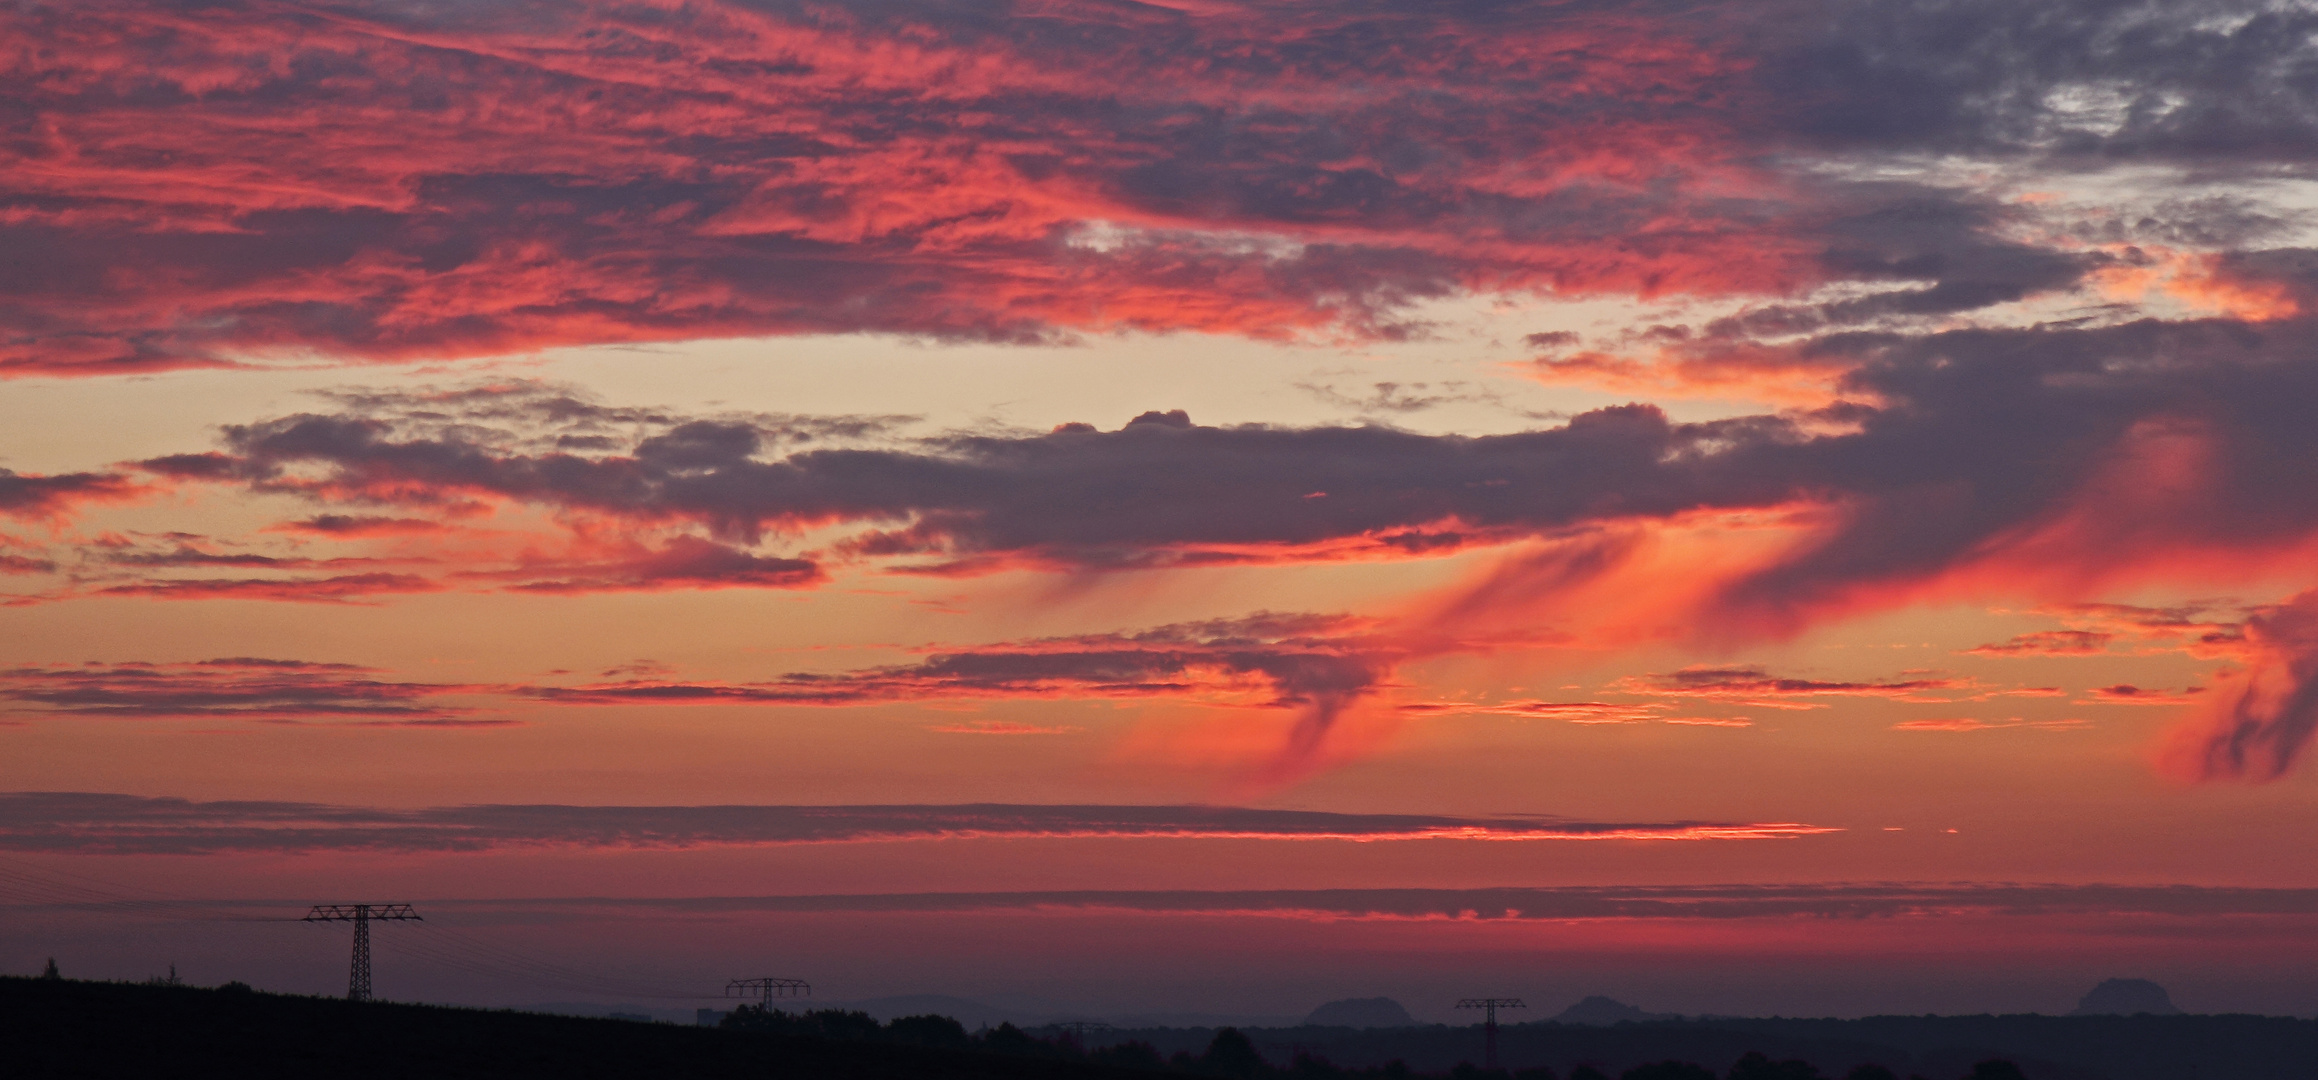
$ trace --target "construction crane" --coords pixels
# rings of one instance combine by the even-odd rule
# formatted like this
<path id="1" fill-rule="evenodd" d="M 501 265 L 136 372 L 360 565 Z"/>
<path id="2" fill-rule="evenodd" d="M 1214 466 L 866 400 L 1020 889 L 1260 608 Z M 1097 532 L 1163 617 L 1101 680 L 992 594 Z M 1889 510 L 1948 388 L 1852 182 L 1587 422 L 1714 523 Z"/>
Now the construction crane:
<path id="1" fill-rule="evenodd" d="M 357 1002 L 371 1000 L 371 959 L 369 924 L 373 921 L 424 921 L 409 903 L 395 904 L 349 904 L 315 905 L 301 921 L 312 922 L 353 922 L 354 931 L 348 1000 Z"/>
<path id="2" fill-rule="evenodd" d="M 1499 1008 L 1526 1008 L 1525 1002 L 1517 998 L 1470 998 L 1459 1000 L 1456 1005 L 1457 1009 L 1476 1008 L 1485 1009 L 1485 1067 L 1492 1069 L 1497 1068 L 1497 1020 L 1496 1013 Z"/>
<path id="3" fill-rule="evenodd" d="M 763 977 L 748 979 L 738 979 L 730 981 L 725 990 L 725 997 L 759 997 L 761 1006 L 769 1009 L 776 998 L 791 997 L 810 997 L 811 986 L 803 980 L 785 978 Z"/>

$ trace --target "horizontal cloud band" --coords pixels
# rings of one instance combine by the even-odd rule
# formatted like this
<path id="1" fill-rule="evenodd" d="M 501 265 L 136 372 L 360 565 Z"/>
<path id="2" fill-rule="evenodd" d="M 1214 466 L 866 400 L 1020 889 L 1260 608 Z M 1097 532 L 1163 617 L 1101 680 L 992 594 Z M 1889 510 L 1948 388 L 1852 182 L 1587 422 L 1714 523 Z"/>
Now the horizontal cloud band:
<path id="1" fill-rule="evenodd" d="M 0 850 L 49 853 L 178 854 L 352 850 L 471 851 L 520 846 L 650 848 L 983 838 L 1156 838 L 1371 841 L 1442 839 L 1514 841 L 1618 839 L 1635 840 L 1761 839 L 1808 836 L 1837 830 L 1795 823 L 1585 822 L 1536 815 L 1474 816 L 1355 814 L 1234 807 L 973 804 L 840 806 L 635 806 L 481 805 L 398 810 L 286 802 L 202 802 L 109 793 L 0 793 Z"/>
<path id="2" fill-rule="evenodd" d="M 1454 889 L 1124 890 L 854 894 L 680 898 L 596 898 L 440 901 L 436 905 L 472 911 L 592 912 L 621 910 L 702 913 L 998 913 L 1012 911 L 1128 912 L 1161 915 L 1251 915 L 1305 918 L 1453 920 L 1884 918 L 1963 916 L 2149 916 L 2199 919 L 2218 916 L 2318 917 L 2318 889 L 1969 882 L 1965 883 L 1842 883 L 1791 885 L 1704 885 Z"/>

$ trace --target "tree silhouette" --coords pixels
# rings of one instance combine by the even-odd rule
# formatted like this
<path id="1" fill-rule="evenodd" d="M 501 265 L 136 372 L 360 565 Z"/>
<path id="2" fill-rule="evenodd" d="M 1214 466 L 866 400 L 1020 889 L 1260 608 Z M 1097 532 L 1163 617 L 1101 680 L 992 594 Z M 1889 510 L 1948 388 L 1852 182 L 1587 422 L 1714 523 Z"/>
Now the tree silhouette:
<path id="1" fill-rule="evenodd" d="M 1236 1028 L 1226 1027 L 1219 1029 L 1199 1061 L 1202 1071 L 1236 1080 L 1248 1080 L 1265 1070 L 1265 1062 L 1251 1040 Z"/>
<path id="2" fill-rule="evenodd" d="M 1115 1067 L 1155 1071 L 1165 1068 L 1166 1062 L 1159 1050 L 1150 1043 L 1140 1040 L 1131 1040 L 1127 1042 L 1091 1051 L 1088 1058 L 1096 1063 Z"/>
<path id="3" fill-rule="evenodd" d="M 56 980 L 61 978 L 57 965 L 53 957 L 48 957 L 41 979 Z"/>
<path id="4" fill-rule="evenodd" d="M 1760 1052 L 1749 1052 L 1734 1063 L 1727 1080 L 1824 1080 L 1817 1068 L 1808 1062 L 1797 1060 L 1773 1062 Z"/>
<path id="5" fill-rule="evenodd" d="M 2004 1059 L 1990 1059 L 1976 1064 L 1968 1080 L 2026 1080 L 2025 1076 L 2015 1063 Z"/>
<path id="6" fill-rule="evenodd" d="M 1621 1080 L 1716 1080 L 1715 1075 L 1712 1071 L 1694 1063 L 1669 1060 L 1635 1067 L 1622 1074 Z"/>
<path id="7" fill-rule="evenodd" d="M 970 1037 L 960 1022 L 950 1016 L 930 1015 L 897 1017 L 886 1024 L 886 1036 L 891 1041 L 922 1046 L 963 1047 L 970 1044 Z"/>

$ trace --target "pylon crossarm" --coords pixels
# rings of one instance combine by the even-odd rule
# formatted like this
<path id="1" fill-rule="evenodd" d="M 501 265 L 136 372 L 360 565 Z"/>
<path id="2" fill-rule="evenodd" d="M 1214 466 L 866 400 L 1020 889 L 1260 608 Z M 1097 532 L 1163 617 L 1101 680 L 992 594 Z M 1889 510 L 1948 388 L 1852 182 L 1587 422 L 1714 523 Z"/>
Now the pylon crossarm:
<path id="1" fill-rule="evenodd" d="M 812 994 L 810 984 L 803 980 L 786 978 L 765 977 L 761 978 L 731 980 L 725 990 L 725 997 L 756 997 L 768 1006 L 773 999 L 787 997 L 808 997 Z"/>
<path id="2" fill-rule="evenodd" d="M 316 922 L 372 920 L 401 921 L 423 921 L 423 917 L 416 913 L 411 903 L 389 904 L 315 905 L 301 921 Z"/>

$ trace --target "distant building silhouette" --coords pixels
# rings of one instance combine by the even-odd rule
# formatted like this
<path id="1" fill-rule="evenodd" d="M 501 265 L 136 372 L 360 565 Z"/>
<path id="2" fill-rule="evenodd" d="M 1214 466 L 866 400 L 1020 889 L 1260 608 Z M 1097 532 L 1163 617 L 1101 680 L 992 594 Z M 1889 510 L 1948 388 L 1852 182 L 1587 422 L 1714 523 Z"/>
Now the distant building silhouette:
<path id="1" fill-rule="evenodd" d="M 2082 998 L 2079 1005 L 2070 1015 L 2076 1016 L 2149 1014 L 2154 1015 L 2181 1015 L 2181 1010 L 2176 1007 L 2163 987 L 2149 980 L 2112 978 L 2102 982 Z"/>

